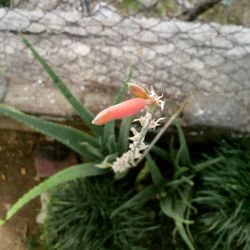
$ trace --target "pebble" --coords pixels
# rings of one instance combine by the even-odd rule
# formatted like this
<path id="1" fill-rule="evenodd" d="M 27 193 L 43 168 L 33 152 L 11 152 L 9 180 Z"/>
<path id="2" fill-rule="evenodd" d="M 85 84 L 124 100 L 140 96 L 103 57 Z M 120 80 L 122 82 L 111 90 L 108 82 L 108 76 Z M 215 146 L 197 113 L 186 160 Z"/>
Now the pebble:
<path id="1" fill-rule="evenodd" d="M 4 181 L 7 179 L 5 174 L 1 174 L 1 179 Z"/>
<path id="2" fill-rule="evenodd" d="M 22 175 L 26 175 L 27 173 L 26 168 L 21 168 L 20 171 Z"/>

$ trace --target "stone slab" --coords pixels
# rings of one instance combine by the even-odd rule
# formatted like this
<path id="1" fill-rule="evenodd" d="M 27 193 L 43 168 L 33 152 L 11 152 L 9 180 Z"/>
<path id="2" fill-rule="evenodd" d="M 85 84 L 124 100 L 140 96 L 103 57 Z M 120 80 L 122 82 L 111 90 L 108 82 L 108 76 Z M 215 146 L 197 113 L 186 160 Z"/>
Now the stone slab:
<path id="1" fill-rule="evenodd" d="M 68 116 L 73 115 L 73 110 L 53 86 L 51 81 L 24 46 L 17 32 L 23 32 L 29 40 L 39 52 L 51 65 L 81 102 L 85 104 L 95 113 L 109 105 L 122 82 L 126 77 L 127 66 L 132 66 L 133 75 L 131 80 L 148 86 L 153 85 L 159 93 L 163 93 L 167 98 L 167 114 L 175 109 L 184 98 L 194 96 L 193 106 L 187 110 L 186 116 L 189 125 L 197 123 L 214 126 L 224 126 L 236 129 L 249 131 L 250 103 L 249 93 L 250 85 L 250 72 L 248 68 L 250 60 L 250 28 L 238 26 L 223 26 L 215 24 L 188 23 L 167 19 L 137 17 L 123 18 L 116 13 L 100 11 L 91 17 L 84 17 L 79 12 L 55 10 L 54 11 L 14 9 L 15 10 L 0 9 L 0 67 L 9 83 L 3 102 L 17 107 L 25 111 L 41 115 Z M 202 108 L 205 114 L 204 119 L 196 115 L 198 103 Z M 231 118 L 227 122 L 228 114 Z M 208 94 L 209 99 L 205 98 Z"/>

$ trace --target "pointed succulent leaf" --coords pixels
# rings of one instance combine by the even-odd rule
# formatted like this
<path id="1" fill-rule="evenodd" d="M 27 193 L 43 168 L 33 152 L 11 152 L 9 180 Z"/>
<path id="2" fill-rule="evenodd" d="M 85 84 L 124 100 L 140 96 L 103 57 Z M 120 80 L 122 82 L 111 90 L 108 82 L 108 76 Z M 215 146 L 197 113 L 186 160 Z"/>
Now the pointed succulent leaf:
<path id="1" fill-rule="evenodd" d="M 10 219 L 12 217 L 23 207 L 32 200 L 43 193 L 49 190 L 50 190 L 58 185 L 68 181 L 77 179 L 78 178 L 101 175 L 108 173 L 108 171 L 103 170 L 96 168 L 95 168 L 93 163 L 86 163 L 82 164 L 76 165 L 75 166 L 68 168 L 65 169 L 50 177 L 30 190 L 15 203 L 12 206 L 8 211 L 6 216 L 5 221 Z"/>
<path id="2" fill-rule="evenodd" d="M 31 44 L 26 38 L 22 37 L 23 42 L 32 53 L 34 57 L 41 65 L 53 81 L 54 85 L 58 88 L 68 101 L 83 120 L 91 131 L 96 135 L 101 135 L 102 133 L 102 128 L 100 127 L 95 126 L 90 122 L 93 120 L 93 116 L 89 110 L 83 105 L 77 99 L 71 92 L 60 78 L 49 65 L 45 60 L 35 49 Z"/>
<path id="3" fill-rule="evenodd" d="M 0 104 L 0 113 L 12 118 L 24 124 L 32 129 L 50 137 L 57 140 L 62 143 L 69 147 L 84 157 L 88 158 L 89 154 L 84 151 L 84 147 L 80 144 L 84 141 L 88 143 L 93 146 L 98 146 L 98 141 L 93 137 L 79 130 L 63 125 L 58 124 L 53 122 L 47 121 L 38 117 L 32 116 L 22 112 L 14 108 L 4 104 Z"/>

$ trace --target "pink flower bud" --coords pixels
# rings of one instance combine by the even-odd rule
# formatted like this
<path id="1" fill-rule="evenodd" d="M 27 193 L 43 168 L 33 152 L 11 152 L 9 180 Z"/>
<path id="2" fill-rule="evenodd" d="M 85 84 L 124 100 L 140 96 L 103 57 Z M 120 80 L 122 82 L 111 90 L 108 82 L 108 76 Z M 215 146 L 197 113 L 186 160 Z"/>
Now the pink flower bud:
<path id="1" fill-rule="evenodd" d="M 128 89 L 131 93 L 137 97 L 147 99 L 149 98 L 149 96 L 146 90 L 142 87 L 137 84 L 133 83 L 127 83 L 128 85 Z"/>
<path id="2" fill-rule="evenodd" d="M 116 105 L 111 106 L 102 111 L 96 116 L 92 122 L 93 124 L 98 125 L 102 125 L 108 122 L 116 119 L 120 119 L 132 116 L 139 112 L 140 111 L 146 108 L 147 105 L 151 103 L 149 99 L 139 98 L 134 98 L 123 102 Z"/>

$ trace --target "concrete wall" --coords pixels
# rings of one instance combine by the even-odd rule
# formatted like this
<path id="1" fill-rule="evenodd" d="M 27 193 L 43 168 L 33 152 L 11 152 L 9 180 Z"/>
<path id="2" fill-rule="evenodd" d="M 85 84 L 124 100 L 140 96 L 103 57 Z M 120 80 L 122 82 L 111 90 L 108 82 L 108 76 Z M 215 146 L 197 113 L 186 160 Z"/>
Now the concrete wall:
<path id="1" fill-rule="evenodd" d="M 49 79 L 21 42 L 19 32 L 23 33 L 35 47 L 47 60 L 80 100 L 88 106 L 93 112 L 97 112 L 111 103 L 112 98 L 126 76 L 126 68 L 131 64 L 133 71 L 133 81 L 149 86 L 153 84 L 158 92 L 163 92 L 167 99 L 167 107 L 165 112 L 172 112 L 184 98 L 193 96 L 191 103 L 183 115 L 188 125 L 205 125 L 250 131 L 250 96 L 250 28 L 238 26 L 223 26 L 216 24 L 187 23 L 167 18 L 123 17 L 101 4 L 91 16 L 83 16 L 81 12 L 71 9 L 62 10 L 58 9 L 53 10 L 15 8 L 15 9 L 0 9 L 0 101 L 32 113 L 56 116 L 72 115 L 72 110 L 61 95 L 52 85 Z"/>

